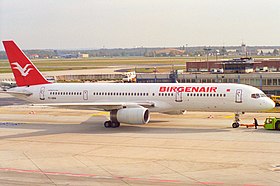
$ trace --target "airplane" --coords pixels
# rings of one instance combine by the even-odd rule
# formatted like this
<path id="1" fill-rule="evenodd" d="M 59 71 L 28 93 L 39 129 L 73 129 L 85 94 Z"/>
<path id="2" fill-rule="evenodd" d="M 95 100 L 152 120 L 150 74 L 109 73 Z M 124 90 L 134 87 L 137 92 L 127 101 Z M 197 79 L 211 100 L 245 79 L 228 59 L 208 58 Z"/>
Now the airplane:
<path id="1" fill-rule="evenodd" d="M 104 122 L 105 128 L 115 128 L 120 126 L 120 123 L 133 124 L 147 124 L 150 119 L 150 112 L 157 112 L 171 114 L 179 114 L 188 111 L 234 112 L 235 116 L 232 125 L 233 129 L 239 127 L 239 115 L 246 112 L 255 112 L 272 109 L 276 104 L 259 89 L 248 85 L 229 83 L 130 83 L 128 84 L 122 83 L 53 83 L 48 81 L 15 43 L 14 41 L 2 41 L 16 81 L 17 86 L 1 92 L 10 94 L 18 98 L 23 99 L 37 105 L 75 109 L 81 109 L 104 110 L 110 112 L 110 119 Z"/>
<path id="2" fill-rule="evenodd" d="M 3 80 L 5 81 L 0 81 L 0 86 L 3 90 L 4 89 L 15 87 L 17 86 L 15 81 L 7 80 Z"/>

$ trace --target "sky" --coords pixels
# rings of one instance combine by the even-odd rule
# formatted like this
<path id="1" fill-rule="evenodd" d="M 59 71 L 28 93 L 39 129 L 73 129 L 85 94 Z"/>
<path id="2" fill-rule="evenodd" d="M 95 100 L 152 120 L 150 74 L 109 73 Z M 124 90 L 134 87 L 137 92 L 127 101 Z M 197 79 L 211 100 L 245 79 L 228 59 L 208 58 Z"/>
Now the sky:
<path id="1" fill-rule="evenodd" d="M 243 42 L 249 46 L 260 45 L 269 45 L 280 46 L 280 0 L 0 0 L 0 40 L 15 40 L 22 49 L 81 49 L 114 48 L 154 47 L 189 46 L 220 46 L 239 45 Z M 3 50 L 3 45 L 0 45 L 0 50 Z"/>

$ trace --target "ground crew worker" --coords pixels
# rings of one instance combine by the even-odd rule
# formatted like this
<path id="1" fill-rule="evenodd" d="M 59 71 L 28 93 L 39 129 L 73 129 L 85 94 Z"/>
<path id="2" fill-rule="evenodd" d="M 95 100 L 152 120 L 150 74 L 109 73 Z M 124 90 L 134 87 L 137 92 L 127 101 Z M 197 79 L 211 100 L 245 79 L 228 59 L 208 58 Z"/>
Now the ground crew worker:
<path id="1" fill-rule="evenodd" d="M 255 129 L 257 129 L 258 125 L 257 119 L 255 117 L 254 119 Z"/>

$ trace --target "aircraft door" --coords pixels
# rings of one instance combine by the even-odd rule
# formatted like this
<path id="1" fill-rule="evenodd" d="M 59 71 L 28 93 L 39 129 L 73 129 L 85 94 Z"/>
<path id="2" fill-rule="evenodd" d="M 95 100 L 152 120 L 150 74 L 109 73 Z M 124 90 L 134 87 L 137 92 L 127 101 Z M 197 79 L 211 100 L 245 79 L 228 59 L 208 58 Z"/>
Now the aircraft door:
<path id="1" fill-rule="evenodd" d="M 88 92 L 89 91 L 85 90 L 83 92 L 83 98 L 84 100 L 88 100 Z"/>
<path id="2" fill-rule="evenodd" d="M 237 103 L 242 103 L 242 89 L 238 89 L 236 90 L 235 101 Z"/>
<path id="3" fill-rule="evenodd" d="M 45 94 L 44 96 L 45 91 L 45 87 L 41 87 L 39 95 L 39 99 L 41 100 L 45 100 Z"/>
<path id="4" fill-rule="evenodd" d="M 175 95 L 175 102 L 182 102 L 183 100 L 182 96 L 182 92 L 176 92 Z"/>

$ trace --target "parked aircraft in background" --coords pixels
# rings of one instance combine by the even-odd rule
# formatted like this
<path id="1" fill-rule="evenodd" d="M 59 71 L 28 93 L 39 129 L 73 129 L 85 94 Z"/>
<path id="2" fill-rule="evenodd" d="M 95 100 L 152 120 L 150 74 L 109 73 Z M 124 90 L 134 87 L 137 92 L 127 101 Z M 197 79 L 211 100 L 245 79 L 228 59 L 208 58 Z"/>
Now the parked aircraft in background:
<path id="1" fill-rule="evenodd" d="M 3 80 L 5 81 L 0 81 L 0 86 L 2 89 L 6 89 L 16 87 L 17 86 L 15 81 L 7 80 Z"/>
<path id="2" fill-rule="evenodd" d="M 63 107 L 75 109 L 101 109 L 106 111 L 110 111 L 110 120 L 104 122 L 106 128 L 113 127 L 111 128 L 119 127 L 120 123 L 135 124 L 145 124 L 149 122 L 150 118 L 150 112 L 158 112 L 172 114 L 178 114 L 187 111 L 202 111 L 231 112 L 235 112 L 235 120 L 232 125 L 234 128 L 239 127 L 239 114 L 245 112 L 252 112 L 272 109 L 276 104 L 260 90 L 254 87 L 242 84 L 220 83 L 130 83 L 128 84 L 120 83 L 53 83 L 49 82 L 19 48 L 13 41 L 3 41 L 4 46 L 18 87 L 10 88 L 4 92 L 36 104 L 57 107 Z"/>

